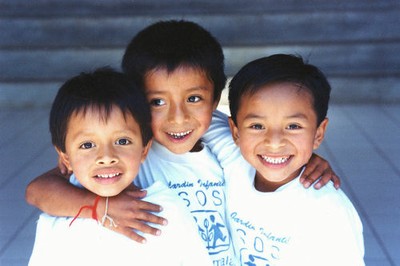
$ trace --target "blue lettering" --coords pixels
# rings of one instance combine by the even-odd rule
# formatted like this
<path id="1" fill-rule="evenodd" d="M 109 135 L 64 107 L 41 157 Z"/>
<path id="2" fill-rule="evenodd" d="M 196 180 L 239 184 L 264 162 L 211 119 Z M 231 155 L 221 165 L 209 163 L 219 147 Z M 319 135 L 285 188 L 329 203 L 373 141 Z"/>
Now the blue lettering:
<path id="1" fill-rule="evenodd" d="M 212 193 L 212 195 L 215 200 L 213 201 L 215 206 L 220 206 L 224 203 L 223 202 L 222 198 L 219 197 L 221 193 L 219 191 L 215 190 Z"/>
<path id="2" fill-rule="evenodd" d="M 264 243 L 262 239 L 258 237 L 255 237 L 254 242 L 254 250 L 258 251 L 259 252 L 263 252 L 264 250 Z"/>
<path id="3" fill-rule="evenodd" d="M 211 187 L 224 187 L 225 185 L 225 181 L 212 182 L 208 180 L 205 181 L 205 182 L 199 179 L 198 182 L 200 185 L 200 187 L 203 187 L 207 189 L 207 190 Z"/>
<path id="4" fill-rule="evenodd" d="M 221 257 L 221 258 L 217 260 L 213 260 L 213 265 L 216 266 L 231 266 L 236 265 L 233 262 L 232 258 L 231 258 L 228 256 L 224 257 Z"/>
<path id="5" fill-rule="evenodd" d="M 186 206 L 188 207 L 192 204 L 190 204 L 190 200 L 185 197 L 186 196 L 188 196 L 188 193 L 184 192 L 180 192 L 179 194 L 178 192 L 178 197 L 179 195 L 182 199 L 182 200 L 186 202 Z"/>
<path id="6" fill-rule="evenodd" d="M 194 185 L 193 183 L 185 181 L 181 183 L 172 183 L 171 181 L 168 183 L 168 187 L 173 189 L 184 188 L 193 187 Z"/>
<path id="7" fill-rule="evenodd" d="M 262 227 L 260 230 L 260 234 L 267 238 L 269 241 L 276 242 L 284 244 L 288 244 L 290 240 L 290 237 L 286 237 L 278 236 L 273 235 L 271 232 L 266 232 Z"/>
<path id="8" fill-rule="evenodd" d="M 196 197 L 198 201 L 198 202 L 201 206 L 205 206 L 207 203 L 207 197 L 203 191 L 200 190 L 196 192 Z"/>
<path id="9" fill-rule="evenodd" d="M 255 230 L 255 226 L 250 223 L 250 221 L 245 221 L 240 218 L 236 217 L 238 216 L 237 212 L 232 212 L 234 213 L 230 213 L 232 214 L 230 215 L 234 222 L 238 223 L 238 224 L 242 225 L 251 230 Z"/>

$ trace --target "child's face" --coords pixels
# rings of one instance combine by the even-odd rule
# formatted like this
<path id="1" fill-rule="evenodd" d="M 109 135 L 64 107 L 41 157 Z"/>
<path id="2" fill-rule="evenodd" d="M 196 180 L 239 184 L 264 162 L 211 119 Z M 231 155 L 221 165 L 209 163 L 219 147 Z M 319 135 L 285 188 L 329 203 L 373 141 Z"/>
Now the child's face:
<path id="1" fill-rule="evenodd" d="M 74 172 L 78 180 L 84 187 L 98 195 L 106 197 L 116 195 L 132 183 L 138 172 L 140 164 L 145 158 L 150 144 L 144 147 L 142 141 L 140 127 L 130 114 L 126 114 L 125 118 L 119 108 L 114 106 L 109 116 L 105 122 L 103 115 L 96 109 L 89 108 L 85 115 L 81 112 L 76 113 L 70 118 L 66 139 L 66 154 L 57 150 L 67 167 Z"/>
<path id="2" fill-rule="evenodd" d="M 317 129 L 317 117 L 312 105 L 312 95 L 305 89 L 300 89 L 297 85 L 290 83 L 268 84 L 253 95 L 244 96 L 241 100 L 237 118 L 238 128 L 230 121 L 233 136 L 244 157 L 257 171 L 255 183 L 258 190 L 263 191 L 272 191 L 293 179 L 300 173 L 301 167 L 307 163 L 311 156 L 314 149 L 318 148 L 323 139 L 327 123 L 326 118 Z"/>
<path id="3" fill-rule="evenodd" d="M 145 78 L 145 85 L 147 98 L 151 106 L 152 118 L 152 128 L 155 139 L 173 153 L 180 154 L 188 152 L 197 148 L 196 144 L 207 130 L 211 122 L 212 114 L 218 103 L 213 97 L 214 93 L 214 86 L 204 73 L 193 68 L 180 67 L 170 73 L 163 69 L 152 71 Z"/>

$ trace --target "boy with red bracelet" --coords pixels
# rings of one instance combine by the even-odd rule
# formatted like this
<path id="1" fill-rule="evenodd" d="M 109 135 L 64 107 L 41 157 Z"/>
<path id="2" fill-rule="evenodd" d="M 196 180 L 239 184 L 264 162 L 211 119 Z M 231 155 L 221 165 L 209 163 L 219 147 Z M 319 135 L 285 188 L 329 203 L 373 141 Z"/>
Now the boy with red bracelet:
<path id="1" fill-rule="evenodd" d="M 92 73 L 79 75 L 67 81 L 60 89 L 53 103 L 50 115 L 50 130 L 53 144 L 62 161 L 75 176 L 80 185 L 97 195 L 92 205 L 83 206 L 74 217 L 54 217 L 43 213 L 39 218 L 34 248 L 29 265 L 72 265 L 78 261 L 80 265 L 131 265 L 133 260 L 141 265 L 212 265 L 208 254 L 197 233 L 195 224 L 190 214 L 178 196 L 162 183 L 158 182 L 147 188 L 147 200 L 158 204 L 162 202 L 164 210 L 161 214 L 169 219 L 169 224 L 160 236 L 146 235 L 148 242 L 145 246 L 124 236 L 104 228 L 118 226 L 108 211 L 110 197 L 116 196 L 129 186 L 137 190 L 131 183 L 137 175 L 141 164 L 145 159 L 152 143 L 151 116 L 149 107 L 141 89 L 123 74 L 107 69 L 100 69 Z M 105 211 L 98 219 L 97 206 L 100 201 L 105 203 Z M 80 212 L 86 209 L 90 212 L 93 219 L 79 218 Z"/>

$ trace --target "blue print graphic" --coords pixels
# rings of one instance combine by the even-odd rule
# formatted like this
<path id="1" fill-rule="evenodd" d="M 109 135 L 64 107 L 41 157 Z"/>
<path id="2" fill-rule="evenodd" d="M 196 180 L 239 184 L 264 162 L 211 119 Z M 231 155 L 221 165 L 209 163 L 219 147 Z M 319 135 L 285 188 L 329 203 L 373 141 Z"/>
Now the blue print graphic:
<path id="1" fill-rule="evenodd" d="M 204 211 L 193 211 L 192 213 L 195 218 L 199 231 L 201 238 L 206 242 L 209 253 L 211 255 L 217 254 L 224 251 L 228 250 L 230 245 L 230 240 L 228 232 L 223 222 L 223 219 L 220 214 L 216 211 Z"/>
<path id="2" fill-rule="evenodd" d="M 267 258 L 264 257 L 251 254 L 249 252 L 247 249 L 242 249 L 240 252 L 240 257 L 241 265 L 247 265 L 252 266 L 261 265 L 266 266 L 270 266 L 270 265 Z"/>

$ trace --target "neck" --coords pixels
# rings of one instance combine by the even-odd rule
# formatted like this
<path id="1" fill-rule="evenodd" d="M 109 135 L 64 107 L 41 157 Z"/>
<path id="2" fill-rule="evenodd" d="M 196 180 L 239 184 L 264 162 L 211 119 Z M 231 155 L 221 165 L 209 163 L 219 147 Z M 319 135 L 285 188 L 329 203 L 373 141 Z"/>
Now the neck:
<path id="1" fill-rule="evenodd" d="M 294 179 L 300 174 L 301 170 L 300 168 L 299 170 L 293 173 L 289 176 L 285 178 L 278 181 L 273 181 L 263 176 L 258 172 L 256 172 L 254 183 L 254 186 L 257 191 L 264 192 L 273 192 L 277 190 L 280 187 L 288 183 Z"/>

